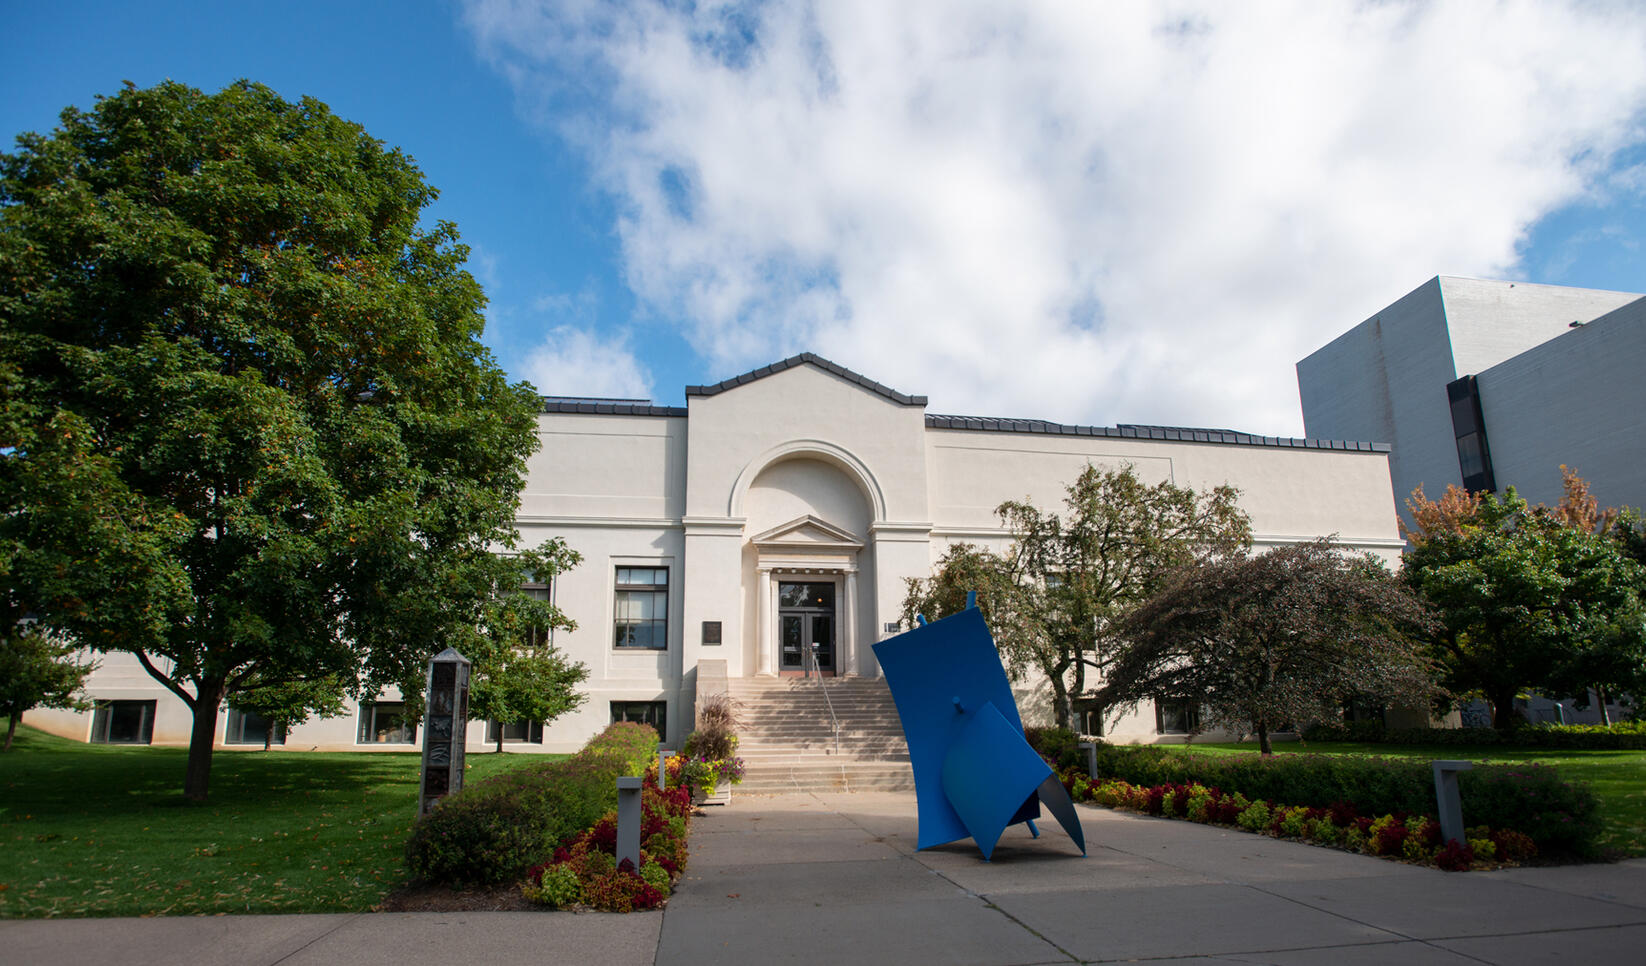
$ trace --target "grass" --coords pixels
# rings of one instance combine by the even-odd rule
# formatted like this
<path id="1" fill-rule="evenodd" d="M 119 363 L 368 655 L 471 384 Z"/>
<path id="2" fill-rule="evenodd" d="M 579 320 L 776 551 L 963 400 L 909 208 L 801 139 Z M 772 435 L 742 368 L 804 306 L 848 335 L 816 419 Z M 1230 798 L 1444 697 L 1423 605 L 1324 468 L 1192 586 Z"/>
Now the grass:
<path id="1" fill-rule="evenodd" d="M 1509 749 L 1498 746 L 1485 747 L 1319 742 L 1283 742 L 1273 745 L 1277 754 L 1303 753 L 1395 758 L 1459 759 L 1485 763 L 1535 763 L 1553 766 L 1565 780 L 1587 783 L 1599 799 L 1604 826 L 1599 843 L 1603 850 L 1630 857 L 1646 856 L 1646 751 L 1595 751 L 1564 749 Z M 1193 743 L 1187 750 L 1217 754 L 1256 754 L 1255 743 Z"/>
<path id="2" fill-rule="evenodd" d="M 220 750 L 214 756 L 209 803 L 191 806 L 181 796 L 185 749 L 86 745 L 36 731 L 23 725 L 12 752 L 0 756 L 0 918 L 364 911 L 405 881 L 403 848 L 416 812 L 419 758 L 416 753 L 326 753 Z M 473 781 L 547 756 L 471 754 L 466 780 Z"/>

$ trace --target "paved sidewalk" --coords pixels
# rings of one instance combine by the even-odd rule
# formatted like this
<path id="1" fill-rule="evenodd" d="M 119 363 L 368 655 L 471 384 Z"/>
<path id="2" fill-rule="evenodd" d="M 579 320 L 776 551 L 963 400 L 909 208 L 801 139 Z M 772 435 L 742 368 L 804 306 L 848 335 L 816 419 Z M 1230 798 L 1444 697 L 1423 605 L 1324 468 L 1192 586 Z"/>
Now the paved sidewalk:
<path id="1" fill-rule="evenodd" d="M 1084 807 L 1079 810 L 1091 854 L 1083 859 L 1055 822 L 1043 819 L 1038 841 L 1020 826 L 1009 831 L 989 864 L 969 841 L 916 853 L 913 795 L 864 793 L 853 795 L 742 797 L 694 822 L 688 876 L 666 910 L 657 958 L 659 966 L 683 964 L 1021 964 L 1190 959 L 1200 962 L 1262 963 L 1407 964 L 1637 962 L 1646 943 L 1646 860 L 1610 865 L 1453 874 L 1222 829 Z"/>
<path id="2" fill-rule="evenodd" d="M 1637 962 L 1646 943 L 1646 862 L 1453 875 L 1244 833 L 1083 807 L 1078 810 L 1092 854 L 1082 859 L 1054 821 L 1043 821 L 1038 841 L 1020 826 L 1009 831 L 989 864 L 968 841 L 915 854 L 915 801 L 909 792 L 739 797 L 694 822 L 688 873 L 666 911 L 639 914 L 485 913 L 252 916 L 0 922 L 0 966 L 117 962 L 127 966 L 180 963 L 192 966 L 306 966 L 310 964 L 510 966 L 690 964 L 957 964 L 995 966 L 1130 960 L 1292 964 L 1408 964 Z"/>

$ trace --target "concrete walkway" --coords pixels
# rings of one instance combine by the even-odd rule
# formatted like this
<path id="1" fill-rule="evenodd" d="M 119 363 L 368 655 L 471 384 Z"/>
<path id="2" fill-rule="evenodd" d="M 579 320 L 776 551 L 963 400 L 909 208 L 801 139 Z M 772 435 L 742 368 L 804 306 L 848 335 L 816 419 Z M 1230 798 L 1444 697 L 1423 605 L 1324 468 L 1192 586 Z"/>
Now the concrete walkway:
<path id="1" fill-rule="evenodd" d="M 1646 863 L 1450 874 L 1225 830 L 1081 807 L 1090 856 L 1082 859 L 1054 822 L 1044 821 L 1038 841 L 1020 827 L 1009 832 L 988 864 L 968 841 L 915 854 L 915 807 L 912 793 L 738 796 L 694 822 L 689 872 L 665 912 L 628 915 L 541 913 L 386 914 L 0 922 L 0 964 L 123 963 L 252 966 L 347 963 L 351 966 L 615 964 L 976 964 L 982 966 L 1134 960 L 1258 963 L 1408 964 L 1634 962 L 1646 946 Z"/>

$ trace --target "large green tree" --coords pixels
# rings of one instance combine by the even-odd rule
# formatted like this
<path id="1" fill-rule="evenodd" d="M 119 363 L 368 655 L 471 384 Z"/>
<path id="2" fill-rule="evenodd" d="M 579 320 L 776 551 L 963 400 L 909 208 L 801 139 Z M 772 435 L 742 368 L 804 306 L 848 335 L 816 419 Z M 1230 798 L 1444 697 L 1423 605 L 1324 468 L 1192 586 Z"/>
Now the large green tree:
<path id="1" fill-rule="evenodd" d="M 1019 678 L 1031 670 L 1044 676 L 1052 690 L 1053 712 L 1059 725 L 1069 726 L 1075 716 L 1075 701 L 1090 692 L 1089 682 L 1104 675 L 1116 652 L 1115 622 L 1157 590 L 1171 570 L 1195 561 L 1244 553 L 1250 542 L 1251 528 L 1234 488 L 1223 485 L 1203 494 L 1167 481 L 1145 484 L 1130 465 L 1108 471 L 1089 465 L 1067 487 L 1063 514 L 1042 510 L 1027 501 L 1009 501 L 996 508 L 1013 541 L 1002 555 L 969 547 L 949 552 L 932 579 L 910 581 L 904 611 L 939 618 L 960 608 L 966 590 L 977 590 L 1009 671 Z"/>
<path id="2" fill-rule="evenodd" d="M 509 383 L 480 341 L 483 299 L 453 225 L 421 221 L 435 194 L 411 159 L 310 99 L 291 104 L 263 86 L 242 82 L 210 96 L 174 82 L 100 99 L 91 111 L 66 110 L 54 132 L 19 136 L 16 152 L 0 156 L 0 517 L 0 553 L 9 590 L 52 627 L 95 649 L 127 651 L 194 712 L 184 795 L 205 799 L 219 707 L 238 691 L 339 676 L 354 695 L 420 681 L 423 660 L 476 625 L 496 583 L 496 549 L 516 542 L 512 522 L 534 436 L 535 397 L 529 386 Z"/>
<path id="3" fill-rule="evenodd" d="M 1105 708 L 1133 707 L 1149 699 L 1182 699 L 1205 711 L 1198 723 L 1256 734 L 1263 754 L 1271 754 L 1270 734 L 1288 724 L 1298 728 L 1335 717 L 1350 700 L 1426 706 L 1434 696 L 1433 675 L 1421 640 L 1430 623 L 1424 604 L 1375 558 L 1346 556 L 1325 540 L 1281 547 L 1262 554 L 1206 560 L 1179 570 L 1153 597 L 1129 613 L 1119 628 L 1124 641 L 1098 695 Z"/>
<path id="4" fill-rule="evenodd" d="M 1617 514 L 1597 512 L 1587 499 L 1587 487 L 1575 488 L 1569 475 L 1566 498 L 1556 507 L 1530 506 L 1511 488 L 1504 494 L 1467 494 L 1453 486 L 1438 502 L 1427 499 L 1420 487 L 1408 502 L 1415 522 L 1406 534 L 1413 547 L 1405 558 L 1404 577 L 1433 605 L 1441 625 L 1431 640 L 1446 688 L 1459 697 L 1480 696 L 1492 707 L 1494 725 L 1502 729 L 1517 722 L 1513 699 L 1528 689 L 1556 695 L 1585 693 L 1592 687 L 1613 694 L 1646 690 L 1646 570 L 1629 555 L 1627 535 L 1614 535 Z"/>

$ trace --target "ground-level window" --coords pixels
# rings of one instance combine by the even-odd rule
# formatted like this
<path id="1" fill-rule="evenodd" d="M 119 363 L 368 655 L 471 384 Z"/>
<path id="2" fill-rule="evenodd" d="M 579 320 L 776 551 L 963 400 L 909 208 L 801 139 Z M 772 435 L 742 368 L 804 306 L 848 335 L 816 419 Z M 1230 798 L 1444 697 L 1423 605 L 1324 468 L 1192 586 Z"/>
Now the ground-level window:
<path id="1" fill-rule="evenodd" d="M 408 720 L 403 702 L 365 702 L 360 705 L 358 743 L 365 744 L 414 744 L 416 740 L 416 726 Z"/>
<path id="2" fill-rule="evenodd" d="M 612 701 L 611 706 L 611 723 L 627 721 L 651 725 L 657 732 L 660 742 L 667 741 L 666 728 L 666 702 L 656 701 L 647 702 L 639 701 Z"/>
<path id="3" fill-rule="evenodd" d="M 1091 699 L 1080 699 L 1075 702 L 1075 707 L 1077 731 L 1082 734 L 1099 737 L 1103 736 L 1103 723 L 1104 709 L 1102 705 Z"/>
<path id="4" fill-rule="evenodd" d="M 486 742 L 494 744 L 499 740 L 499 732 L 504 743 L 524 743 L 541 744 L 543 740 L 543 722 L 525 721 L 502 723 L 494 719 L 487 721 Z"/>
<path id="5" fill-rule="evenodd" d="M 1186 734 L 1197 730 L 1199 723 L 1199 714 L 1197 705 L 1192 701 L 1157 699 L 1155 703 L 1157 720 L 1157 732 L 1161 734 Z"/>
<path id="6" fill-rule="evenodd" d="M 284 726 L 270 721 L 259 714 L 241 711 L 231 707 L 228 712 L 225 737 L 225 744 L 252 744 L 256 745 L 273 744 L 283 745 L 286 739 Z"/>
<path id="7" fill-rule="evenodd" d="M 614 645 L 619 648 L 666 649 L 668 638 L 668 569 L 664 567 L 644 567 L 620 566 L 616 569 L 616 584 L 614 614 Z"/>
<path id="8" fill-rule="evenodd" d="M 148 744 L 152 742 L 153 724 L 156 705 L 156 700 L 109 700 L 95 702 L 90 741 L 97 743 L 115 743 Z"/>

